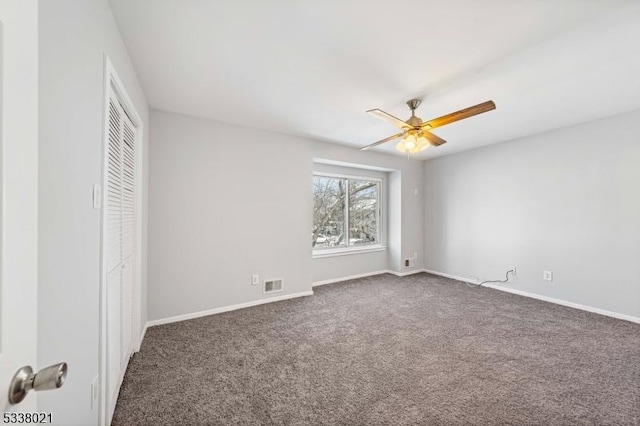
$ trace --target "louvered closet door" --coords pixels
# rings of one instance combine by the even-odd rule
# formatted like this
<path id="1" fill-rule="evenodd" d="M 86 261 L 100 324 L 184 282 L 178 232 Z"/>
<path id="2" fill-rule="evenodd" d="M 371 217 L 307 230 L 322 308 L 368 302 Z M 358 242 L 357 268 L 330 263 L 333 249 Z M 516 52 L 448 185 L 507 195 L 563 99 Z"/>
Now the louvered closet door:
<path id="1" fill-rule="evenodd" d="M 121 295 L 122 303 L 121 319 L 122 323 L 121 346 L 127 349 L 122 351 L 121 359 L 125 369 L 131 352 L 132 318 L 133 286 L 134 231 L 135 219 L 135 213 L 134 209 L 135 203 L 135 127 L 125 113 L 123 120 L 122 178 L 122 250 L 123 264 L 122 291 Z"/>
<path id="2" fill-rule="evenodd" d="M 107 382 L 109 409 L 113 410 L 117 398 L 117 394 L 131 353 L 132 311 L 134 267 L 135 183 L 135 127 L 126 114 L 116 97 L 111 95 L 109 105 L 108 138 L 106 181 L 106 252 L 107 274 L 107 338 L 108 352 L 107 367 L 108 375 Z"/>

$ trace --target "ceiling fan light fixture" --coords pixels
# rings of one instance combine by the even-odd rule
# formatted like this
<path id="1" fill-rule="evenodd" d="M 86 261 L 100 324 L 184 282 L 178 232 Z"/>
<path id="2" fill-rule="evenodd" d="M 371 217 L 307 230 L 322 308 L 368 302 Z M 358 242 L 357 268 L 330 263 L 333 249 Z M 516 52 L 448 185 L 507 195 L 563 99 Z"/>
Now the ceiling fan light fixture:
<path id="1" fill-rule="evenodd" d="M 408 131 L 401 141 L 396 145 L 396 150 L 401 152 L 410 154 L 414 154 L 423 150 L 427 148 L 430 144 L 421 131 L 413 129 Z"/>

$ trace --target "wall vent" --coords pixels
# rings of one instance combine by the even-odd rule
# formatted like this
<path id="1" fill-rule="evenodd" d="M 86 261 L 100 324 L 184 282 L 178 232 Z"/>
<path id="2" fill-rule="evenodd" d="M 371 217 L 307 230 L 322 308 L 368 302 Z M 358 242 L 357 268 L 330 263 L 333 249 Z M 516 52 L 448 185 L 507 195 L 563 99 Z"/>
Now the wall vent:
<path id="1" fill-rule="evenodd" d="M 263 289 L 265 294 L 279 292 L 283 290 L 283 279 L 271 279 L 269 280 L 265 280 Z"/>

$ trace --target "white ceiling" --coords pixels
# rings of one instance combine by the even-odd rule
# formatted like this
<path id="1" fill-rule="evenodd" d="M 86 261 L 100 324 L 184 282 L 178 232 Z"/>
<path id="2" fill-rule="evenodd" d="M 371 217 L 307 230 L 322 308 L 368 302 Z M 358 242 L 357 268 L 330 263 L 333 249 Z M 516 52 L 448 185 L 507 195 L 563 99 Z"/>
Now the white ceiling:
<path id="1" fill-rule="evenodd" d="M 364 113 L 377 107 L 406 120 L 410 113 L 404 102 L 416 96 L 424 100 L 417 114 L 426 120 L 491 99 L 498 109 L 433 131 L 449 143 L 420 153 L 419 158 L 431 158 L 640 108 L 640 2 L 636 0 L 499 0 L 437 1 L 239 0 L 233 1 L 179 0 L 110 0 L 119 26 L 152 108 L 360 147 L 395 133 L 395 128 Z M 393 142 L 376 149 L 396 154 Z"/>

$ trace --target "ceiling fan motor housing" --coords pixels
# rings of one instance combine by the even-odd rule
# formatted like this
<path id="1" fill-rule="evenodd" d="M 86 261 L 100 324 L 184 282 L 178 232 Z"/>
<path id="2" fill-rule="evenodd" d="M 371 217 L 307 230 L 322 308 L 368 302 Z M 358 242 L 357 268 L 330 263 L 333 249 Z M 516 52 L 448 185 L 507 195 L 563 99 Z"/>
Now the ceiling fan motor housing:
<path id="1" fill-rule="evenodd" d="M 405 122 L 409 125 L 415 128 L 415 127 L 419 127 L 422 123 L 422 120 L 414 115 Z"/>

